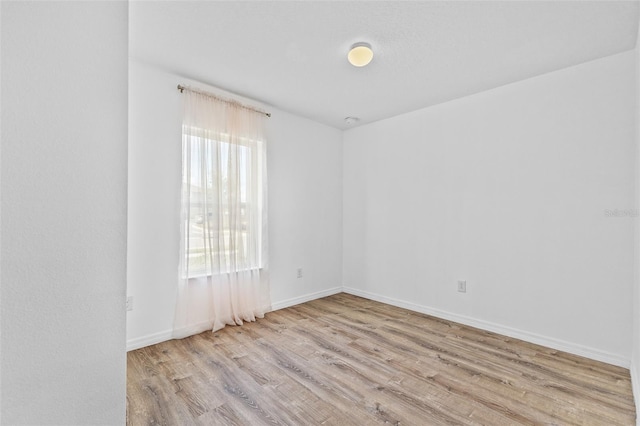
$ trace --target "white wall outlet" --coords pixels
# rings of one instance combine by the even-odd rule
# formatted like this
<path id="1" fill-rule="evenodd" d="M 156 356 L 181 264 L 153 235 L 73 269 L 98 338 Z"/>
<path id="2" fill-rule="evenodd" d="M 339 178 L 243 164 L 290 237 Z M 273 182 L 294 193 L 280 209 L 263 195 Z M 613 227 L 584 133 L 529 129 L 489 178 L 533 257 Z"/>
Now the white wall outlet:
<path id="1" fill-rule="evenodd" d="M 133 309 L 133 296 L 128 296 L 126 299 L 126 311 L 132 311 Z"/>
<path id="2" fill-rule="evenodd" d="M 466 280 L 458 280 L 458 288 L 457 286 L 458 292 L 466 293 Z"/>
<path id="3" fill-rule="evenodd" d="M 297 271 L 297 278 L 302 278 L 303 276 L 303 270 L 302 268 L 298 268 Z"/>

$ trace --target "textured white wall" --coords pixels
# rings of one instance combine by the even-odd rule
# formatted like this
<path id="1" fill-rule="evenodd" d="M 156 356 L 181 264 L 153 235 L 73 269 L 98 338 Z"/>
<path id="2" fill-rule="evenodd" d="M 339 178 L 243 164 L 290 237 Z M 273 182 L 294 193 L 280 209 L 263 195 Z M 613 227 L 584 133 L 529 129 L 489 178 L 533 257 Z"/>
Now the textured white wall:
<path id="1" fill-rule="evenodd" d="M 168 339 L 173 320 L 177 281 L 179 229 L 179 192 L 181 160 L 181 99 L 176 84 L 191 84 L 225 95 L 221 91 L 132 60 L 130 64 L 129 124 L 128 294 L 134 298 L 134 309 L 127 314 L 127 337 L 129 349 Z M 341 287 L 342 255 L 342 134 L 339 130 L 271 108 L 267 108 L 273 115 L 267 122 L 268 149 L 270 268 L 272 303 L 277 308 L 337 291 Z M 296 278 L 297 267 L 303 267 L 303 279 Z"/>
<path id="2" fill-rule="evenodd" d="M 124 302 L 126 282 L 127 40 L 128 11 L 126 2 L 2 2 L 2 77 L 2 156 L 1 160 L 2 222 L 1 260 L 2 382 L 0 399 L 3 425 L 60 425 L 123 424 L 125 420 L 125 317 Z"/>
<path id="3" fill-rule="evenodd" d="M 605 210 L 632 210 L 634 195 L 635 94 L 634 53 L 630 51 L 347 131 L 344 135 L 344 261 L 344 286 L 362 294 L 409 303 L 422 309 L 541 342 L 627 366 L 631 357 L 633 254 L 633 217 L 606 217 Z M 457 293 L 456 280 L 467 279 L 467 294 Z"/>

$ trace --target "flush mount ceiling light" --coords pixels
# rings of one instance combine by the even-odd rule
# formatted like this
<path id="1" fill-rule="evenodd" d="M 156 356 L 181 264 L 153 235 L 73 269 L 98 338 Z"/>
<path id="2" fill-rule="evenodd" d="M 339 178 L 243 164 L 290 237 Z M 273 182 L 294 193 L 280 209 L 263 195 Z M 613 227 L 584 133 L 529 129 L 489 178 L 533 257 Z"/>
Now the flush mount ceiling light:
<path id="1" fill-rule="evenodd" d="M 359 118 L 355 117 L 346 117 L 344 120 L 347 125 L 352 125 L 359 121 Z"/>
<path id="2" fill-rule="evenodd" d="M 370 44 L 363 42 L 353 44 L 348 54 L 348 60 L 352 65 L 357 67 L 361 67 L 365 66 L 370 63 L 373 57 L 373 52 Z"/>

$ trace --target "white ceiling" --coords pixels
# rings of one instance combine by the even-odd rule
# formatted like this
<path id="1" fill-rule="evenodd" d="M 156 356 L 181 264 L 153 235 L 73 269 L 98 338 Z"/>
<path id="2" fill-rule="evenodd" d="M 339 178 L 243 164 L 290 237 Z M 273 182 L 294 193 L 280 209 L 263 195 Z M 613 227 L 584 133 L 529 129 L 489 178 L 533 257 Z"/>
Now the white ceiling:
<path id="1" fill-rule="evenodd" d="M 411 2 L 328 2 L 310 1 L 276 2 L 196 2 L 132 1 L 130 5 L 130 56 L 164 69 L 338 128 L 348 128 L 343 119 L 348 116 L 360 117 L 360 124 L 378 120 L 634 48 L 637 36 L 639 5 L 637 1 L 585 1 Z M 371 43 L 375 57 L 366 68 L 354 68 L 346 60 L 347 49 L 358 40 Z"/>

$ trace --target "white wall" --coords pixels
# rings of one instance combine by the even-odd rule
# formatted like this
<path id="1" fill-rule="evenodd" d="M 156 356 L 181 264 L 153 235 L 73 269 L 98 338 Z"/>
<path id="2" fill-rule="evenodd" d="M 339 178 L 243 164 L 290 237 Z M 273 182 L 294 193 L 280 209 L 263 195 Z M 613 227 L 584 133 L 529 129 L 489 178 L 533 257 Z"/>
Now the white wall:
<path id="1" fill-rule="evenodd" d="M 127 4 L 122 2 L 2 2 L 2 100 L 2 158 L 1 169 L 2 213 L 1 270 L 2 366 L 1 410 L 3 424 L 56 425 L 125 424 L 125 332 L 127 121 Z"/>
<path id="2" fill-rule="evenodd" d="M 347 291 L 445 317 L 628 367 L 631 353 L 633 256 L 633 218 L 605 216 L 605 210 L 633 209 L 635 94 L 634 53 L 630 51 L 346 131 L 344 135 L 344 240 L 344 284 Z M 467 294 L 457 293 L 456 280 L 467 279 Z"/>
<path id="3" fill-rule="evenodd" d="M 173 321 L 177 284 L 179 224 L 179 192 L 181 157 L 181 98 L 176 84 L 189 84 L 225 95 L 221 91 L 132 60 L 129 69 L 129 124 L 128 294 L 134 298 L 134 309 L 127 314 L 127 337 L 129 350 L 168 339 Z M 340 291 L 341 286 L 342 256 L 342 133 L 338 130 L 268 107 L 273 116 L 267 120 L 269 187 L 269 219 L 271 295 L 274 309 L 290 305 Z M 303 268 L 303 279 L 296 278 L 297 267 Z"/>

